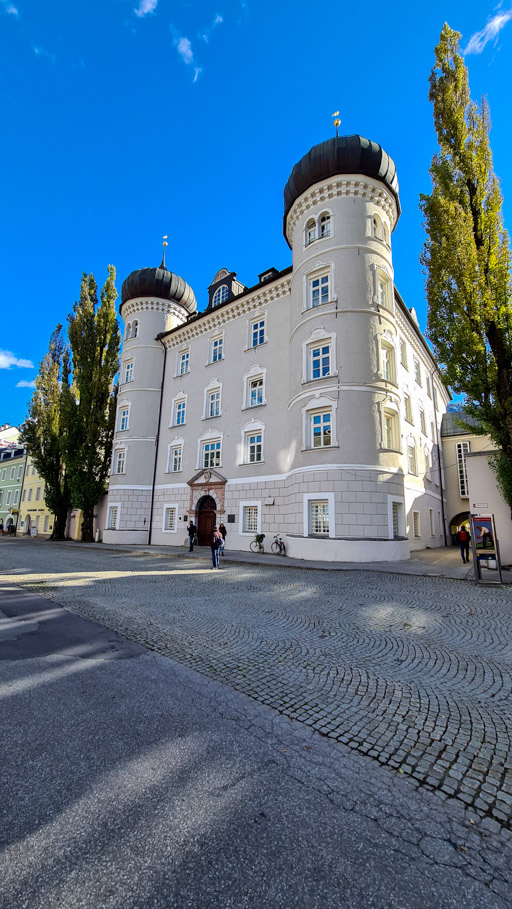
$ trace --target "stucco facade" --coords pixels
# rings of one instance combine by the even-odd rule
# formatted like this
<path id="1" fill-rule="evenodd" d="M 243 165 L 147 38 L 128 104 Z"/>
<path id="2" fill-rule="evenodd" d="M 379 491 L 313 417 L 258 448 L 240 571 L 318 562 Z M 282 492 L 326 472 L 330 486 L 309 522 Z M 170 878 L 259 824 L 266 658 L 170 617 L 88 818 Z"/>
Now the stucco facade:
<path id="1" fill-rule="evenodd" d="M 329 175 L 288 194 L 284 231 L 292 252 L 292 266 L 281 272 L 270 269 L 253 288 L 230 284 L 232 273 L 222 269 L 214 278 L 207 311 L 198 316 L 174 300 L 147 294 L 122 299 L 121 314 L 125 327 L 118 414 L 105 541 L 184 543 L 188 519 L 197 523 L 206 543 L 211 521 L 226 523 L 230 548 L 247 549 L 256 532 L 265 533 L 268 547 L 274 534 L 283 534 L 289 554 L 304 559 L 374 561 L 407 558 L 411 550 L 444 543 L 438 451 L 440 422 L 450 396 L 437 377 L 436 365 L 415 320 L 395 290 L 391 238 L 400 212 L 396 180 L 347 171 L 346 155 L 339 174 Z"/>

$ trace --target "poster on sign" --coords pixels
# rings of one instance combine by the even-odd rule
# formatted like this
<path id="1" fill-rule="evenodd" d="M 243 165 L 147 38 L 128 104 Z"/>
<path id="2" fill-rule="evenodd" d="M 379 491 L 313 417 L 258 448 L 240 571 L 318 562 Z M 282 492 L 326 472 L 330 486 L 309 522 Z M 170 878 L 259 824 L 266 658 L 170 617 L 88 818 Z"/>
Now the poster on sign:
<path id="1" fill-rule="evenodd" d="M 489 569 L 493 572 L 497 570 L 500 584 L 502 580 L 499 552 L 499 544 L 496 536 L 494 514 L 474 514 L 470 515 L 471 523 L 471 533 L 475 575 L 475 581 L 483 582 L 482 569 Z"/>

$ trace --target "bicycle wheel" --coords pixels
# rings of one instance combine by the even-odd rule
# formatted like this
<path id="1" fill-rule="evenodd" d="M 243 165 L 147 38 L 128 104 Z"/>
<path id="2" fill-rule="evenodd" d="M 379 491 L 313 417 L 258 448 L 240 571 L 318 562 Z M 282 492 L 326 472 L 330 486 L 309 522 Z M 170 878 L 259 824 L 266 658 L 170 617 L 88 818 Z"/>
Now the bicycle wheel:
<path id="1" fill-rule="evenodd" d="M 271 547 L 272 553 L 277 555 L 280 554 L 281 550 L 280 544 L 276 541 L 272 542 Z"/>
<path id="2" fill-rule="evenodd" d="M 260 552 L 260 544 L 258 544 L 254 539 L 250 544 L 250 548 L 251 552 L 256 553 Z"/>

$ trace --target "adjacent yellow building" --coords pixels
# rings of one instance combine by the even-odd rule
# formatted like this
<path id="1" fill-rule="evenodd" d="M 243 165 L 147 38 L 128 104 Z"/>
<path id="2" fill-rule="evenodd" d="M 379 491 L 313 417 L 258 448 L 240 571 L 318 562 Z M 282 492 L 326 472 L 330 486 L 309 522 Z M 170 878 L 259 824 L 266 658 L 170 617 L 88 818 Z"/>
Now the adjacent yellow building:
<path id="1" fill-rule="evenodd" d="M 54 517 L 48 509 L 45 500 L 45 484 L 36 469 L 30 456 L 29 456 L 26 464 L 19 510 L 18 532 L 22 534 L 48 538 L 52 533 L 54 521 Z"/>

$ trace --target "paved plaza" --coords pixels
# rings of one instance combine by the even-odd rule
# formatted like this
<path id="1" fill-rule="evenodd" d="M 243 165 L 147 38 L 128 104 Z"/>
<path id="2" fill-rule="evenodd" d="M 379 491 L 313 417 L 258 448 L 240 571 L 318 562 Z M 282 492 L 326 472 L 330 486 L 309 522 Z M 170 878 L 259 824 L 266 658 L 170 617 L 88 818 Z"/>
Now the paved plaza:
<path id="1" fill-rule="evenodd" d="M 508 588 L 480 588 L 463 581 L 353 571 L 340 573 L 224 563 L 221 571 L 211 571 L 207 555 L 156 555 L 13 540 L 1 542 L 0 571 L 3 577 L 65 605 L 75 611 L 248 696 L 410 778 L 410 785 L 429 788 L 470 808 L 476 824 L 495 831 L 510 827 L 512 815 L 512 591 Z"/>

